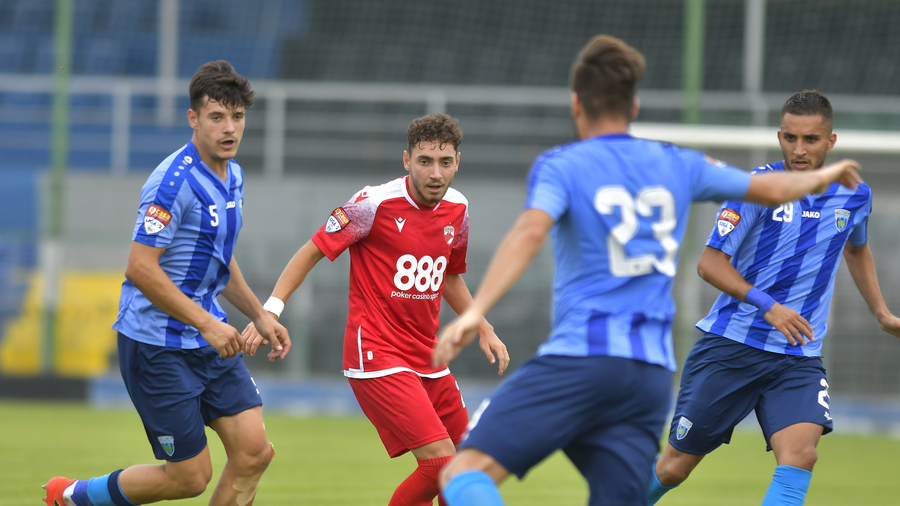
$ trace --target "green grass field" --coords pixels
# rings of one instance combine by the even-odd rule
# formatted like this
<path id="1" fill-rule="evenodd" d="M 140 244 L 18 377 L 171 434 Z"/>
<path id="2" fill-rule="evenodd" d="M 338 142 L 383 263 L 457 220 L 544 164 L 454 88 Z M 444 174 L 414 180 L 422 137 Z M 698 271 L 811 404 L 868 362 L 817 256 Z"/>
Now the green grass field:
<path id="1" fill-rule="evenodd" d="M 55 474 L 84 479 L 137 463 L 148 463 L 154 460 L 137 414 L 129 410 L 99 411 L 78 403 L 0 402 L 0 434 L 3 438 L 0 463 L 0 506 L 36 505 L 43 496 L 40 485 Z M 256 502 L 260 506 L 332 505 L 385 506 L 394 488 L 414 469 L 414 459 L 409 455 L 393 460 L 388 458 L 369 422 L 362 418 L 298 418 L 266 413 L 267 430 L 278 454 L 261 482 Z M 820 444 L 820 457 L 806 504 L 816 506 L 897 505 L 900 492 L 895 455 L 900 454 L 900 440 L 882 437 L 828 436 Z M 723 506 L 759 505 L 774 467 L 774 457 L 764 451 L 763 437 L 757 432 L 738 433 L 732 443 L 707 458 L 687 483 L 664 498 L 660 505 Z M 537 468 L 523 481 L 509 480 L 500 488 L 509 505 L 584 505 L 587 498 L 587 486 L 564 456 L 557 454 Z M 208 433 L 216 471 L 221 469 L 225 454 L 214 433 Z M 210 489 L 202 497 L 177 503 L 188 505 L 207 505 Z"/>

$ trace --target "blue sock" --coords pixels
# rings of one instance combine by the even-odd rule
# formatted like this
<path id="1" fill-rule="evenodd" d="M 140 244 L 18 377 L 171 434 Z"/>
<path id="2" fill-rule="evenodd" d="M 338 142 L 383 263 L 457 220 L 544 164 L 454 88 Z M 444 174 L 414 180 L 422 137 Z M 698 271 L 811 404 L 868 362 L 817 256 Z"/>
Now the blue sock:
<path id="1" fill-rule="evenodd" d="M 78 480 L 75 484 L 71 497 L 72 502 L 78 506 L 94 506 L 89 497 L 87 492 L 88 484 L 90 482 L 83 480 Z"/>
<path id="2" fill-rule="evenodd" d="M 645 506 L 652 506 L 656 504 L 664 494 L 678 486 L 679 485 L 672 486 L 670 487 L 662 485 L 659 480 L 656 471 L 656 461 L 660 458 L 657 456 L 652 465 L 651 472 L 651 478 L 649 487 L 646 496 Z"/>
<path id="3" fill-rule="evenodd" d="M 762 506 L 802 506 L 811 480 L 812 473 L 804 469 L 782 465 L 776 467 L 772 481 L 762 502 Z"/>
<path id="4" fill-rule="evenodd" d="M 122 470 L 118 470 L 105 476 L 97 477 L 87 481 L 86 494 L 90 502 L 87 506 L 137 506 L 125 497 L 120 488 L 118 482 L 118 477 Z M 77 504 L 81 504 L 75 496 L 78 491 L 77 484 L 73 498 Z"/>
<path id="5" fill-rule="evenodd" d="M 481 471 L 468 471 L 457 475 L 449 482 L 442 492 L 444 498 L 449 506 L 504 506 L 503 500 L 496 485 L 491 478 Z"/>

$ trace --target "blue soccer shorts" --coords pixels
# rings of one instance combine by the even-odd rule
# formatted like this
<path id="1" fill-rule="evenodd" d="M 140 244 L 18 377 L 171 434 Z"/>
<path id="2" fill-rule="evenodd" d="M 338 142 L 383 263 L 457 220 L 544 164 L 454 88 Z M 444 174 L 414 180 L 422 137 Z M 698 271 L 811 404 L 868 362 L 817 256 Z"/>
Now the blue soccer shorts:
<path id="1" fill-rule="evenodd" d="M 822 425 L 824 435 L 832 431 L 833 425 L 830 413 L 826 374 L 820 357 L 808 357 L 782 354 L 765 351 L 707 332 L 695 345 L 686 360 L 669 436 L 669 444 L 680 451 L 697 455 L 706 455 L 721 445 L 729 443 L 735 426 L 739 423 L 754 409 L 766 440 L 767 450 L 771 450 L 771 436 L 784 428 L 799 423 L 810 423 Z"/>
<path id="2" fill-rule="evenodd" d="M 149 441 L 158 460 L 181 461 L 197 456 L 207 445 L 205 426 L 217 418 L 234 415 L 263 404 L 258 390 L 240 356 L 223 360 L 211 345 L 195 349 L 183 349 L 151 345 L 133 340 L 119 332 L 118 347 L 120 370 L 131 399 L 142 421 Z"/>
<path id="3" fill-rule="evenodd" d="M 625 358 L 601 356 L 575 357 L 546 355 L 534 357 L 519 368 L 511 378 L 498 388 L 473 416 L 468 435 L 459 448 L 474 448 L 486 453 L 520 479 L 534 466 L 561 448 L 590 484 L 590 505 L 643 506 L 653 459 L 659 450 L 659 441 L 671 401 L 672 373 L 662 367 Z"/>

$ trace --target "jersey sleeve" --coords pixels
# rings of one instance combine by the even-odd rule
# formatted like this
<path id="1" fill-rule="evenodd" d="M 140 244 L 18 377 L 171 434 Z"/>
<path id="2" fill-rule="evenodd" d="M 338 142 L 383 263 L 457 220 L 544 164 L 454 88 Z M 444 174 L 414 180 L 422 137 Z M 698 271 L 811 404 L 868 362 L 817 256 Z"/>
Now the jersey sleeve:
<path id="1" fill-rule="evenodd" d="M 317 247 L 332 261 L 342 254 L 349 246 L 367 237 L 371 229 L 377 209 L 377 205 L 372 199 L 368 198 L 367 189 L 365 188 L 358 192 L 344 205 L 335 209 L 312 238 Z"/>
<path id="2" fill-rule="evenodd" d="M 750 184 L 750 174 L 742 170 L 698 152 L 690 150 L 684 150 L 683 155 L 686 159 L 687 165 L 691 168 L 692 182 L 691 188 L 693 201 L 720 201 L 741 199 L 747 194 Z"/>
<path id="3" fill-rule="evenodd" d="M 864 212 L 865 214 L 864 218 L 854 225 L 850 233 L 848 240 L 852 245 L 859 247 L 867 243 L 867 228 L 868 220 L 872 210 L 872 203 L 871 192 L 868 200 L 860 211 Z"/>
<path id="4" fill-rule="evenodd" d="M 192 210 L 195 203 L 190 185 L 186 182 L 177 186 L 168 186 L 164 177 L 158 184 L 152 178 L 143 188 L 138 215 L 133 234 L 132 240 L 151 247 L 164 248 L 170 244 L 181 223 Z"/>
<path id="5" fill-rule="evenodd" d="M 466 208 L 462 224 L 451 249 L 451 253 L 447 270 L 447 274 L 461 274 L 466 272 L 467 265 L 466 261 L 469 232 L 469 219 L 468 208 Z"/>
<path id="6" fill-rule="evenodd" d="M 761 205 L 739 201 L 727 201 L 722 206 L 717 215 L 716 220 L 706 245 L 720 250 L 733 257 L 749 232 L 764 210 Z"/>
<path id="7" fill-rule="evenodd" d="M 544 211 L 556 221 L 570 208 L 570 196 L 562 173 L 552 162 L 552 158 L 546 155 L 539 157 L 534 163 L 529 174 L 525 209 L 538 209 Z"/>

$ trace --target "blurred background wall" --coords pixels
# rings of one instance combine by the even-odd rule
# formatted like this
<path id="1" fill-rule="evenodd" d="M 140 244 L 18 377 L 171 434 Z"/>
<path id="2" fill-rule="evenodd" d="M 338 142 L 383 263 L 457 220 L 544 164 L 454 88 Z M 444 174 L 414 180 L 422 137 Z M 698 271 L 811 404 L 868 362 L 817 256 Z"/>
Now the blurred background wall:
<path id="1" fill-rule="evenodd" d="M 468 285 L 475 289 L 496 245 L 522 208 L 525 178 L 532 159 L 546 148 L 573 140 L 567 89 L 568 69 L 578 50 L 594 34 L 606 33 L 623 38 L 646 55 L 649 70 L 641 88 L 642 111 L 634 134 L 690 145 L 745 169 L 782 158 L 776 140 L 781 103 L 793 92 L 815 87 L 832 98 L 838 142 L 829 159 L 851 156 L 860 160 L 876 198 L 869 236 L 888 306 L 900 312 L 900 265 L 893 256 L 900 247 L 900 183 L 896 175 L 900 135 L 900 3 L 888 0 L 819 0 L 814 7 L 796 0 L 460 0 L 453 2 L 412 2 L 400 0 L 0 0 L 0 373 L 6 377 L 55 376 L 89 378 L 116 374 L 114 320 L 141 184 L 160 161 L 191 138 L 186 119 L 188 78 L 207 60 L 226 59 L 251 80 L 257 95 L 238 158 L 246 173 L 245 225 L 235 253 L 252 288 L 264 300 L 291 254 L 357 189 L 405 174 L 401 163 L 407 125 L 415 117 L 441 110 L 459 118 L 464 134 L 461 168 L 454 185 L 469 197 L 471 218 Z M 900 399 L 900 343 L 880 331 L 843 267 L 836 285 L 826 350 L 832 392 L 852 398 Z M 270 364 L 261 357 L 246 358 L 255 374 L 285 379 L 340 378 L 340 350 L 346 310 L 348 260 L 345 255 L 332 265 L 323 262 L 289 303 L 285 317 L 297 348 L 286 363 Z M 532 354 L 549 329 L 553 264 L 547 247 L 529 271 L 489 316 L 510 349 L 514 368 Z M 699 334 L 693 327 L 718 294 L 695 275 L 696 259 L 713 224 L 717 205 L 697 205 L 682 250 L 676 294 L 680 312 L 676 347 L 681 361 Z M 495 382 L 496 371 L 473 346 L 452 368 L 459 377 Z M 247 319 L 231 310 L 232 322 L 241 329 Z"/>

